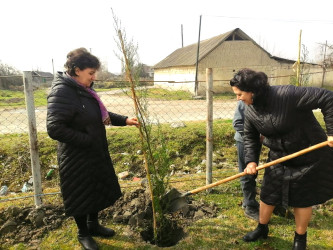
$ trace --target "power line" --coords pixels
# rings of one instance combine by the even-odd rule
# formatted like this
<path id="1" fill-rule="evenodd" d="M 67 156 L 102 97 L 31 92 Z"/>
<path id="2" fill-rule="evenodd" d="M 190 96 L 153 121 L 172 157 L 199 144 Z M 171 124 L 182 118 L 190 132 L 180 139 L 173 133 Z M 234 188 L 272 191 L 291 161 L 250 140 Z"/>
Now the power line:
<path id="1" fill-rule="evenodd" d="M 315 23 L 322 24 L 324 23 L 329 24 L 333 24 L 333 20 L 308 20 L 302 19 L 304 20 L 290 19 L 279 19 L 265 18 L 247 17 L 228 16 L 221 16 L 209 15 L 205 15 L 203 16 L 210 17 L 224 18 L 233 19 L 247 20 L 260 21 L 270 21 L 277 22 L 296 23 Z"/>

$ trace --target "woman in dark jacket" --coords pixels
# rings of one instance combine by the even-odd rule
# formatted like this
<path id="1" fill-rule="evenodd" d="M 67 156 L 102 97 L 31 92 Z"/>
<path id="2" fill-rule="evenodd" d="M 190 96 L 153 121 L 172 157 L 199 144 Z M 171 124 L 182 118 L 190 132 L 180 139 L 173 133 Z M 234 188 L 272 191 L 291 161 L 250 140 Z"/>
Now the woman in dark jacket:
<path id="1" fill-rule="evenodd" d="M 244 171 L 248 174 L 256 174 L 257 161 L 260 153 L 259 148 L 260 142 L 259 137 L 260 133 L 265 137 L 263 144 L 270 149 L 268 161 L 272 161 L 284 156 L 291 154 L 315 144 L 328 140 L 328 146 L 276 165 L 266 168 L 260 194 L 260 202 L 259 223 L 256 229 L 243 237 L 244 241 L 255 241 L 261 238 L 267 238 L 269 221 L 275 206 L 281 204 L 285 207 L 289 206 L 294 207 L 295 222 L 296 226 L 293 249 L 305 249 L 308 224 L 311 218 L 313 205 L 323 203 L 333 197 L 333 146 L 333 92 L 324 89 L 311 87 L 296 87 L 291 85 L 277 86 L 269 86 L 267 75 L 262 72 L 257 72 L 250 69 L 242 69 L 231 79 L 230 84 L 238 100 L 244 101 L 247 106 L 245 113 L 244 135 L 245 161 L 247 166 Z M 313 114 L 313 109 L 320 109 L 324 116 L 327 132 L 327 136 Z"/>
<path id="2" fill-rule="evenodd" d="M 121 196 L 121 191 L 108 150 L 105 125 L 121 126 L 132 125 L 138 125 L 136 118 L 130 118 L 107 111 L 101 100 L 92 88 L 93 82 L 96 77 L 96 72 L 100 67 L 100 60 L 83 48 L 79 48 L 68 53 L 65 65 L 66 72 L 58 72 L 52 86 L 48 97 L 47 116 L 47 130 L 50 137 L 58 141 L 58 159 L 61 191 L 67 216 L 73 216 L 78 227 L 78 240 L 85 249 L 99 249 L 92 236 L 112 237 L 115 232 L 111 229 L 101 226 L 98 222 L 98 212 L 111 205 Z"/>

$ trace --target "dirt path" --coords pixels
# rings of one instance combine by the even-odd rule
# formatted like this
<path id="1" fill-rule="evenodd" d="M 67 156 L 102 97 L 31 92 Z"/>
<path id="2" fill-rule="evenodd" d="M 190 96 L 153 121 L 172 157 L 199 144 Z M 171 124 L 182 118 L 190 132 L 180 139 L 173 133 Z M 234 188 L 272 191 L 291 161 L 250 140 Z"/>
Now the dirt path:
<path id="1" fill-rule="evenodd" d="M 184 121 L 189 121 L 206 120 L 207 114 L 207 105 L 206 100 L 182 100 L 170 101 L 150 100 L 148 110 L 153 121 L 163 123 L 168 123 Z M 18 109 L 4 109 L 0 110 L 0 134 L 11 133 L 22 133 L 28 132 L 28 126 L 26 110 L 22 108 Z M 107 92 L 99 93 L 105 105 L 107 106 L 108 110 L 112 112 L 129 116 L 135 116 L 132 98 L 126 96 L 122 96 L 111 94 Z M 213 107 L 213 119 L 232 119 L 237 100 L 219 100 L 214 102 Z M 40 132 L 46 132 L 46 107 L 39 107 L 35 109 L 37 129 Z"/>

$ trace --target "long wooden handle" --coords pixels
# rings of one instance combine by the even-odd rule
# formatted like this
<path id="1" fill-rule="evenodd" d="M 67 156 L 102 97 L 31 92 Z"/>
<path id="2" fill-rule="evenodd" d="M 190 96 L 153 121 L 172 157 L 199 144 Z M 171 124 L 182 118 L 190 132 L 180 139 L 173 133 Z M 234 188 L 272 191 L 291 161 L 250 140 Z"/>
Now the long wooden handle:
<path id="1" fill-rule="evenodd" d="M 257 171 L 266 168 L 270 166 L 275 165 L 288 160 L 294 158 L 325 146 L 328 145 L 328 141 L 324 141 L 324 142 L 311 146 L 307 148 L 294 153 L 280 158 L 270 162 L 264 164 L 257 167 L 256 169 Z M 219 185 L 233 180 L 241 177 L 247 175 L 246 173 L 242 172 L 213 183 L 198 188 L 187 192 L 187 195 L 194 194 L 198 193 L 199 192 Z"/>

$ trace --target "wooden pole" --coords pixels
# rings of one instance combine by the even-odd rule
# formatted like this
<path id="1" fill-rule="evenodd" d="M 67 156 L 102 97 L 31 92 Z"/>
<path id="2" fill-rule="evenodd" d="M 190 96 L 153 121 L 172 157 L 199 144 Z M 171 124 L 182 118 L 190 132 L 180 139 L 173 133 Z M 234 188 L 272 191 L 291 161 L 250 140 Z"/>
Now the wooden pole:
<path id="1" fill-rule="evenodd" d="M 212 182 L 212 169 L 213 147 L 213 94 L 212 96 L 213 90 L 213 73 L 212 68 L 206 68 L 206 88 L 207 110 L 207 116 L 206 137 L 206 185 L 211 184 Z M 208 189 L 207 191 L 209 192 L 212 190 Z"/>
<path id="2" fill-rule="evenodd" d="M 35 206 L 38 207 L 42 205 L 42 201 L 41 197 L 42 191 L 41 181 L 40 166 L 38 148 L 37 133 L 35 113 L 34 99 L 32 81 L 32 71 L 24 71 L 23 74 L 24 89 L 26 105 L 28 120 L 29 135 L 30 149 L 31 164 L 33 180 Z"/>

